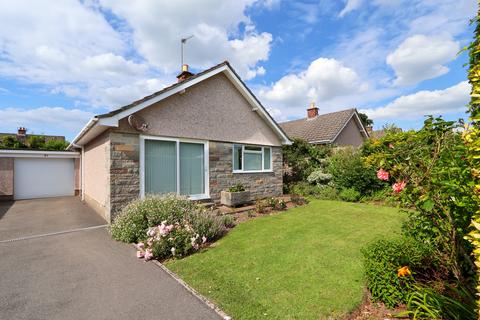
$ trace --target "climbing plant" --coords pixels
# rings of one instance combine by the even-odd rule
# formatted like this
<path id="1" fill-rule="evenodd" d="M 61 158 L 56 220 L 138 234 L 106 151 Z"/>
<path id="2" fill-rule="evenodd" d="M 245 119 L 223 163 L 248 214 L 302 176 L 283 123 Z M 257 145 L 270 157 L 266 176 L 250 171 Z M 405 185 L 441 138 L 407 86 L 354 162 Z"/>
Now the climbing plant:
<path id="1" fill-rule="evenodd" d="M 463 139 L 468 150 L 466 159 L 470 167 L 470 172 L 473 179 L 472 190 L 473 188 L 472 196 L 477 205 L 476 211 L 471 224 L 472 230 L 466 238 L 472 243 L 474 248 L 472 253 L 475 259 L 475 264 L 477 268 L 477 311 L 480 319 L 480 286 L 479 282 L 480 276 L 480 25 L 479 21 L 480 17 L 480 1 L 478 1 L 478 7 L 477 16 L 471 21 L 475 28 L 474 39 L 468 48 L 469 54 L 469 66 L 468 79 L 472 87 L 471 92 L 471 98 L 468 109 L 470 116 L 470 123 L 467 125 L 463 134 Z"/>

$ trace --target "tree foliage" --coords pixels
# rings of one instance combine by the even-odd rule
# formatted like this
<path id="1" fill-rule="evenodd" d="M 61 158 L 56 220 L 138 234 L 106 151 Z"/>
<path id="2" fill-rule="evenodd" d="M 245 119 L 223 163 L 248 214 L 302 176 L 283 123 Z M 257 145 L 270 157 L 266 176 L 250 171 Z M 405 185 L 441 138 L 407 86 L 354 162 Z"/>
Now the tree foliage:
<path id="1" fill-rule="evenodd" d="M 474 247 L 473 254 L 477 271 L 477 308 L 478 316 L 480 317 L 480 221 L 480 25 L 479 21 L 480 17 L 480 2 L 479 0 L 477 15 L 472 22 L 475 26 L 475 33 L 473 41 L 468 48 L 469 52 L 469 68 L 468 79 L 472 87 L 471 94 L 471 98 L 468 109 L 471 123 L 466 128 L 463 135 L 463 139 L 468 150 L 466 158 L 468 164 L 470 168 L 471 177 L 473 181 L 471 186 L 472 192 L 472 197 L 476 204 L 475 213 L 471 223 L 472 230 L 467 237 Z"/>

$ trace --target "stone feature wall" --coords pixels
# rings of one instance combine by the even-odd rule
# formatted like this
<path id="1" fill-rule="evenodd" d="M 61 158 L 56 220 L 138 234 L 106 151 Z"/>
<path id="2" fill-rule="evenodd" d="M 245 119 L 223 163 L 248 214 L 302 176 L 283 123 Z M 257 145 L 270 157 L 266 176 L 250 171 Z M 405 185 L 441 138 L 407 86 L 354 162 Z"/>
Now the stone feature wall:
<path id="1" fill-rule="evenodd" d="M 0 158 L 0 200 L 13 200 L 14 184 L 14 158 Z"/>
<path id="2" fill-rule="evenodd" d="M 232 151 L 233 143 L 216 142 L 210 141 L 209 145 L 210 195 L 211 199 L 215 202 L 220 202 L 220 191 L 229 189 L 229 187 L 239 183 L 243 184 L 247 190 L 251 193 L 252 200 L 268 197 L 279 196 L 283 194 L 283 164 L 281 147 L 272 147 L 273 172 L 259 173 L 232 173 Z"/>
<path id="3" fill-rule="evenodd" d="M 114 218 L 126 204 L 138 198 L 140 193 L 139 158 L 140 151 L 139 148 L 139 134 L 111 132 L 110 137 L 110 221 Z"/>

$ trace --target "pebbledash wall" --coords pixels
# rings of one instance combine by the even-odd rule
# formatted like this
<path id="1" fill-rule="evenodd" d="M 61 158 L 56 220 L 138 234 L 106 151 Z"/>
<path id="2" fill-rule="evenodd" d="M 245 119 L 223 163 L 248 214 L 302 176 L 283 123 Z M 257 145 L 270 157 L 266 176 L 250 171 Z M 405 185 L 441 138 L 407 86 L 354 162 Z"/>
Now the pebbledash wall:
<path id="1" fill-rule="evenodd" d="M 139 146 L 139 135 L 112 131 L 108 134 L 109 140 L 109 145 L 104 147 L 103 151 L 110 160 L 109 177 L 106 181 L 107 185 L 105 185 L 108 195 L 105 196 L 104 203 L 97 203 L 92 207 L 100 208 L 99 212 L 107 221 L 111 221 L 121 210 L 128 203 L 138 198 L 140 193 Z M 242 183 L 251 192 L 252 200 L 262 198 L 282 195 L 283 191 L 282 179 L 283 173 L 281 147 L 272 147 L 272 172 L 246 173 L 232 173 L 232 151 L 233 143 L 209 141 L 209 174 L 210 198 L 217 204 L 220 200 L 220 192 L 238 183 Z M 87 186 L 85 189 L 87 202 L 92 202 L 92 197 Z"/>

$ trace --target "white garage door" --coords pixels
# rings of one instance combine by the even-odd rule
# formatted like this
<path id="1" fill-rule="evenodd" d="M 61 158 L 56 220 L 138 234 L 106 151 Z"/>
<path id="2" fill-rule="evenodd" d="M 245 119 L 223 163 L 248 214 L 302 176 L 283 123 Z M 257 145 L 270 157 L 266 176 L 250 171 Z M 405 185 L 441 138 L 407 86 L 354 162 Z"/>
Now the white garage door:
<path id="1" fill-rule="evenodd" d="M 32 158 L 16 158 L 14 161 L 14 199 L 25 199 L 49 197 L 62 196 L 74 196 L 74 159 Z"/>

